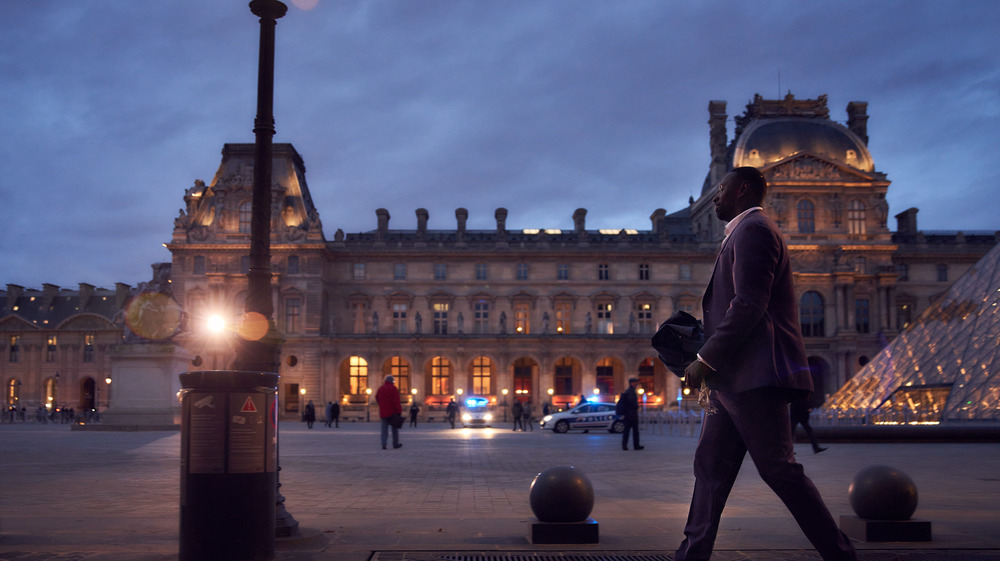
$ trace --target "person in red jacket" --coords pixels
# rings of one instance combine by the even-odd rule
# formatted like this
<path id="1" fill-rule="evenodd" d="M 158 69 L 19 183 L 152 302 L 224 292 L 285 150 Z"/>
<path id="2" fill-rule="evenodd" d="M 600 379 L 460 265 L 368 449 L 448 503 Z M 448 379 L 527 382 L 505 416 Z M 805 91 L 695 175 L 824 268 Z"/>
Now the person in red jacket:
<path id="1" fill-rule="evenodd" d="M 400 393 L 394 384 L 394 377 L 391 375 L 386 375 L 384 379 L 384 384 L 376 391 L 376 402 L 378 402 L 381 425 L 381 442 L 383 450 L 387 448 L 388 430 L 391 426 L 392 434 L 393 448 L 399 448 L 403 445 L 399 442 L 399 428 L 389 421 L 395 414 L 401 421 L 401 414 L 402 410 L 400 400 Z"/>

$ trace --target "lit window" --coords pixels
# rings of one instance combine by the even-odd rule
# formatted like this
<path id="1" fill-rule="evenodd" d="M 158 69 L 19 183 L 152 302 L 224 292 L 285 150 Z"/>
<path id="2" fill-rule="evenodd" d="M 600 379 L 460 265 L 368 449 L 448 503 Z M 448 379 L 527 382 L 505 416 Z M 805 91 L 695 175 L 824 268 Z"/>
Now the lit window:
<path id="1" fill-rule="evenodd" d="M 558 302 L 555 304 L 556 332 L 560 334 L 566 334 L 570 333 L 572 304 L 569 302 Z"/>
<path id="2" fill-rule="evenodd" d="M 515 333 L 520 334 L 528 334 L 530 331 L 529 316 L 529 305 L 526 303 L 516 303 L 514 306 L 514 325 Z"/>
<path id="3" fill-rule="evenodd" d="M 368 367 L 367 362 L 364 358 L 357 356 L 351 356 L 349 359 L 349 393 L 353 395 L 364 394 L 368 386 Z"/>
<path id="4" fill-rule="evenodd" d="M 655 330 L 655 325 L 653 319 L 652 308 L 652 304 L 648 303 L 642 303 L 636 305 L 636 316 L 638 327 L 640 333 L 653 333 Z"/>
<path id="5" fill-rule="evenodd" d="M 473 360 L 472 371 L 472 390 L 475 395 L 487 395 L 491 393 L 491 383 L 492 363 L 490 359 L 484 356 L 479 356 Z"/>
<path id="6" fill-rule="evenodd" d="M 9 362 L 19 362 L 20 336 L 10 336 L 9 355 Z"/>
<path id="7" fill-rule="evenodd" d="M 445 302 L 433 303 L 433 333 L 437 335 L 442 335 L 447 334 L 448 316 L 449 304 Z"/>
<path id="8" fill-rule="evenodd" d="M 613 305 L 610 303 L 600 303 L 597 307 L 597 333 L 602 334 L 614 334 L 613 309 Z"/>
<path id="9" fill-rule="evenodd" d="M 85 334 L 84 337 L 83 358 L 83 362 L 94 362 L 94 348 L 95 336 L 92 334 Z"/>
<path id="10" fill-rule="evenodd" d="M 401 394 L 406 395 L 410 390 L 410 365 L 405 359 L 395 356 L 390 359 L 390 374 L 394 377 L 397 387 Z"/>
<path id="11" fill-rule="evenodd" d="M 849 234 L 862 235 L 866 233 L 866 210 L 864 204 L 859 200 L 855 199 L 849 203 L 848 214 L 848 220 Z"/>
<path id="12" fill-rule="evenodd" d="M 449 361 L 442 357 L 438 356 L 432 358 L 431 365 L 431 395 L 447 395 L 451 393 L 451 366 Z"/>
<path id="13" fill-rule="evenodd" d="M 47 337 L 46 362 L 56 362 L 57 341 L 57 337 L 54 335 L 52 335 Z"/>

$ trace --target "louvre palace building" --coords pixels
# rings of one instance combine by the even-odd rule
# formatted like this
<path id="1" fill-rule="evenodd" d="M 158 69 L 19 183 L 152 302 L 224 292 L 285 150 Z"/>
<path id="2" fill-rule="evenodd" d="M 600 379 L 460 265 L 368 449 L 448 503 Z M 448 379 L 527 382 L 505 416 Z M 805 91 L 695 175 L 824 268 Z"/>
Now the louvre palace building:
<path id="1" fill-rule="evenodd" d="M 886 197 L 890 182 L 868 151 L 867 102 L 849 103 L 844 124 L 830 119 L 826 97 L 799 100 L 790 94 L 775 101 L 756 96 L 735 120 L 734 138 L 728 138 L 726 101 L 708 103 L 708 138 L 712 156 L 700 195 L 681 210 L 650 209 L 650 222 L 612 231 L 587 228 L 587 209 L 571 209 L 574 229 L 509 230 L 506 208 L 495 209 L 495 229 L 467 229 L 468 211 L 457 208 L 446 229 L 430 229 L 428 211 L 416 208 L 410 216 L 392 216 L 384 209 L 375 210 L 369 232 L 325 234 L 306 181 L 305 164 L 291 144 L 274 144 L 271 253 L 274 320 L 281 337 L 280 412 L 296 416 L 305 401 L 341 403 L 343 418 L 362 418 L 385 374 L 393 374 L 405 400 L 420 403 L 423 417 L 439 416 L 448 400 L 481 394 L 501 408 L 516 399 L 531 402 L 537 415 L 547 403 L 557 408 L 594 395 L 613 400 L 633 375 L 640 378 L 647 408 L 695 407 L 680 380 L 662 366 L 649 344 L 652 333 L 676 309 L 700 315 L 700 299 L 711 275 L 724 226 L 715 216 L 712 196 L 726 171 L 744 165 L 759 167 L 770 184 L 765 210 L 781 226 L 792 256 L 803 336 L 820 403 L 833 395 L 998 242 L 997 232 L 919 231 L 916 208 L 890 210 Z M 82 284 L 74 290 L 48 285 L 36 290 L 8 284 L 0 293 L 1 371 L 7 405 L 34 411 L 40 407 L 104 408 L 115 394 L 109 368 L 114 359 L 144 337 L 165 339 L 188 370 L 226 369 L 235 358 L 233 330 L 207 331 L 209 317 L 238 322 L 246 299 L 250 236 L 253 144 L 225 144 L 216 176 L 177 193 L 184 203 L 167 244 L 173 262 L 153 265 L 154 279 L 136 288 L 122 284 L 108 290 Z M 178 330 L 150 335 L 129 327 L 124 306 L 139 294 L 156 290 L 171 297 L 185 317 Z"/>

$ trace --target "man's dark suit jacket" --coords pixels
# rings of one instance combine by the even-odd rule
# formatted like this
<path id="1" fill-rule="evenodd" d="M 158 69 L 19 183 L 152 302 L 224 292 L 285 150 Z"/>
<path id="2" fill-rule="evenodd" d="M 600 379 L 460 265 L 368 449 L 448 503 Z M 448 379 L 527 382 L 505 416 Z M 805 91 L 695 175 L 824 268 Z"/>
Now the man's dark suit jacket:
<path id="1" fill-rule="evenodd" d="M 706 340 L 698 354 L 716 371 L 706 379 L 710 388 L 731 392 L 739 392 L 764 387 L 789 388 L 791 397 L 811 392 L 813 387 L 801 335 L 788 250 L 777 227 L 763 212 L 758 210 L 745 216 L 723 244 L 703 300 L 703 308 Z"/>

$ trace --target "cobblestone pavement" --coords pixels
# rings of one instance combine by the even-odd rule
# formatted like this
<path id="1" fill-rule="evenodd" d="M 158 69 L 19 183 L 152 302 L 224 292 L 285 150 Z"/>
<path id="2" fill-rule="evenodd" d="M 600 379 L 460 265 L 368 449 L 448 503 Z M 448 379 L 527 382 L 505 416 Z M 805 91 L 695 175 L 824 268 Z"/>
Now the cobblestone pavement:
<path id="1" fill-rule="evenodd" d="M 691 464 L 696 438 L 691 434 L 644 430 L 645 451 L 621 451 L 619 436 L 600 431 L 558 435 L 548 431 L 514 432 L 508 429 L 451 429 L 439 422 L 401 430 L 402 449 L 380 449 L 377 423 L 344 423 L 337 429 L 286 422 L 281 425 L 280 478 L 287 508 L 303 529 L 303 538 L 279 541 L 276 559 L 291 561 L 464 561 L 522 561 L 574 554 L 582 561 L 636 559 L 635 553 L 666 561 L 681 538 L 692 486 Z M 177 559 L 181 435 L 176 432 L 107 432 L 71 431 L 68 425 L 0 425 L 0 471 L 4 485 L 0 497 L 0 560 L 36 561 L 51 560 L 163 561 Z M 933 541 L 906 543 L 856 543 L 865 561 L 1000 560 L 1000 447 L 995 444 L 837 443 L 814 456 L 807 444 L 796 444 L 799 459 L 823 495 L 835 517 L 852 514 L 847 491 L 854 474 L 868 465 L 886 464 L 905 471 L 918 485 L 919 503 L 915 518 L 933 522 Z M 739 477 L 725 512 L 714 560 L 819 560 L 785 509 L 748 463 Z M 600 544 L 580 546 L 531 545 L 527 536 L 532 515 L 528 500 L 529 485 L 536 474 L 555 465 L 572 465 L 583 471 L 593 483 L 596 498 L 592 516 L 600 525 Z"/>

